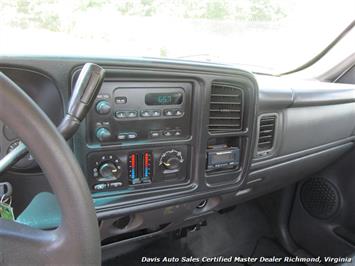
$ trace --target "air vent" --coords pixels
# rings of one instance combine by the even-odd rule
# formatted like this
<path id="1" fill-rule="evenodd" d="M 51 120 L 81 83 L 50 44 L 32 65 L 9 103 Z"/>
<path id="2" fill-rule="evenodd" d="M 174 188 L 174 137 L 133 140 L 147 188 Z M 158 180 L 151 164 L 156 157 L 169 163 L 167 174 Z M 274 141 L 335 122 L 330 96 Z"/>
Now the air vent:
<path id="1" fill-rule="evenodd" d="M 242 90 L 235 86 L 226 84 L 216 83 L 212 84 L 210 101 L 209 122 L 208 128 L 210 133 L 225 133 L 237 131 L 241 130 L 242 126 Z"/>
<path id="2" fill-rule="evenodd" d="M 259 127 L 258 148 L 258 152 L 263 152 L 269 150 L 273 148 L 275 134 L 275 130 L 276 116 L 274 115 L 268 115 L 266 116 L 262 116 L 260 119 Z"/>

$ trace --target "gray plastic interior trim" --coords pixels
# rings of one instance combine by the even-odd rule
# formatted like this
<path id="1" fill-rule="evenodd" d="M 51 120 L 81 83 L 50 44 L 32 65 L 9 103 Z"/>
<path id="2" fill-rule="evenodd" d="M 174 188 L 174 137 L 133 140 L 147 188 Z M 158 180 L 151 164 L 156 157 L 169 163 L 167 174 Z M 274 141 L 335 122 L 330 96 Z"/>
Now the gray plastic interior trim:
<path id="1" fill-rule="evenodd" d="M 285 162 L 299 158 L 300 158 L 313 154 L 329 149 L 349 143 L 351 143 L 355 141 L 355 136 L 350 137 L 323 145 L 308 149 L 281 156 L 275 157 L 267 160 L 261 161 L 255 161 L 252 163 L 251 170 L 252 172 L 258 170 L 269 167 L 273 165 L 279 164 Z"/>
<path id="2" fill-rule="evenodd" d="M 296 107 L 315 106 L 340 104 L 344 103 L 355 102 L 355 85 L 349 84 L 339 84 L 324 82 L 313 80 L 302 80 L 285 77 L 276 77 L 255 75 L 259 88 L 259 112 L 267 112 L 271 110 L 279 110 L 292 107 Z"/>
<path id="3" fill-rule="evenodd" d="M 355 126 L 355 104 L 351 103 L 334 105 L 324 106 L 317 106 L 293 108 L 286 109 L 284 113 L 284 133 L 282 138 L 282 142 L 279 155 L 284 155 L 322 145 L 346 138 L 351 136 Z"/>

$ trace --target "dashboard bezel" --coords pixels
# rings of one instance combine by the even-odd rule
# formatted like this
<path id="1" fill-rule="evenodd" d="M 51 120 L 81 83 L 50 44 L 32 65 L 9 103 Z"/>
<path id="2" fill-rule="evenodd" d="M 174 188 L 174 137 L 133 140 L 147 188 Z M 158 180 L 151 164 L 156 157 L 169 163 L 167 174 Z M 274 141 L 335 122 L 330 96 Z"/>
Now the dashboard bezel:
<path id="1" fill-rule="evenodd" d="M 223 68 L 209 68 L 204 70 L 197 67 L 192 67 L 184 71 L 177 69 L 161 68 L 152 64 L 148 69 L 143 66 L 139 68 L 122 67 L 112 67 L 104 66 L 107 72 L 106 81 L 131 80 L 140 82 L 144 81 L 151 82 L 191 82 L 193 87 L 191 133 L 191 137 L 184 140 L 168 140 L 151 143 L 135 143 L 115 145 L 111 144 L 98 147 L 90 147 L 83 142 L 87 133 L 84 126 L 80 128 L 80 135 L 75 140 L 75 149 L 79 159 L 83 164 L 83 169 L 87 169 L 85 157 L 88 152 L 99 151 L 108 151 L 116 149 L 129 149 L 157 147 L 176 145 L 187 145 L 191 150 L 191 161 L 188 166 L 189 172 L 187 181 L 173 186 L 152 190 L 148 193 L 143 191 L 139 193 L 103 192 L 93 194 L 94 199 L 98 213 L 106 213 L 110 210 L 116 210 L 134 206 L 146 206 L 152 203 L 164 206 L 167 201 L 174 200 L 179 203 L 179 199 L 192 200 L 210 196 L 218 193 L 236 191 L 241 185 L 247 175 L 254 147 L 253 139 L 254 139 L 255 116 L 257 105 L 257 85 L 253 75 L 247 72 L 235 69 L 229 69 L 229 73 L 225 72 Z M 208 134 L 208 116 L 210 89 L 212 82 L 229 82 L 242 88 L 245 95 L 243 131 L 217 134 Z M 234 137 L 241 138 L 242 142 L 241 162 L 239 169 L 211 174 L 206 174 L 206 147 L 209 138 L 218 137 Z M 224 181 L 212 183 L 212 178 Z M 78 71 L 79 67 L 72 72 Z"/>

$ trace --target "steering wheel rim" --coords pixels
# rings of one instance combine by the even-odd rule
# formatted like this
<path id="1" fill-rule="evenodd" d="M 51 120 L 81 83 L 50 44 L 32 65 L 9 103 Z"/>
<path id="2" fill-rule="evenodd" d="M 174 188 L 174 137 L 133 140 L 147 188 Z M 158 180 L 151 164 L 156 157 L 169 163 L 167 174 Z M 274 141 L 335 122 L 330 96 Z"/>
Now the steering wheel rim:
<path id="1" fill-rule="evenodd" d="M 10 264 L 43 265 L 47 264 L 84 265 L 101 265 L 101 254 L 100 239 L 97 219 L 90 192 L 81 168 L 71 150 L 56 128 L 46 115 L 30 97 L 5 75 L 0 72 L 0 120 L 13 129 L 29 148 L 46 176 L 53 191 L 56 195 L 62 214 L 62 223 L 57 229 L 48 231 L 39 230 L 25 225 L 0 219 L 0 264 Z"/>

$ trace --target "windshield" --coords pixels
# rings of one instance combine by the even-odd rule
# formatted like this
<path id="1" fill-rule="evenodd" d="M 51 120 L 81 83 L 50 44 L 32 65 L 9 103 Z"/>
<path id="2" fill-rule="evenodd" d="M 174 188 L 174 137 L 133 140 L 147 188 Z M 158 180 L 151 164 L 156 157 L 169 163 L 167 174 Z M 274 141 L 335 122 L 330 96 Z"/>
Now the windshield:
<path id="1" fill-rule="evenodd" d="M 354 19 L 355 1 L 339 1 L 279 0 L 130 0 L 45 0 L 11 0 L 0 0 L 0 33 L 2 37 L 0 44 L 0 55 L 34 55 L 124 57 L 130 56 L 139 57 L 151 57 L 213 62 L 243 65 L 261 72 L 282 72 L 295 68 L 309 60 L 323 49 Z"/>

